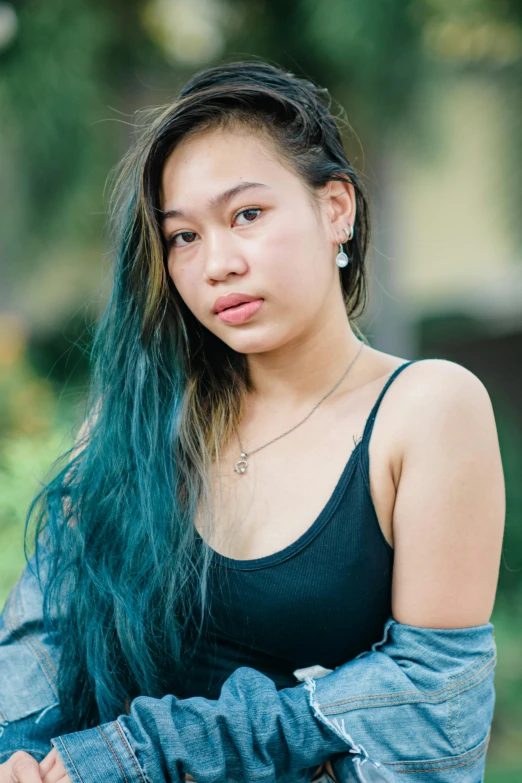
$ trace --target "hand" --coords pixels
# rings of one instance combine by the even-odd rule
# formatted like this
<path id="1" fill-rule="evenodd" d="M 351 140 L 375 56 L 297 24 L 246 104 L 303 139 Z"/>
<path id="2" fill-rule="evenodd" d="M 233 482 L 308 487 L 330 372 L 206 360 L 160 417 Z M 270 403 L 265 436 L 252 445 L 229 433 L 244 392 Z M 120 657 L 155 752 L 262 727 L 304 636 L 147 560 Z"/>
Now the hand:
<path id="1" fill-rule="evenodd" d="M 322 775 L 326 772 L 335 783 L 338 783 L 333 771 L 330 760 L 320 765 L 320 766 L 316 771 L 312 779 L 311 783 L 321 778 Z"/>
<path id="2" fill-rule="evenodd" d="M 39 765 L 39 770 L 41 777 L 41 783 L 73 783 L 67 774 L 58 754 L 54 746 L 52 749 L 42 761 Z M 33 782 L 28 780 L 27 783 L 31 783 Z M 25 783 L 25 780 L 20 782 Z"/>
<path id="3" fill-rule="evenodd" d="M 337 783 L 337 780 L 334 774 L 330 761 L 325 762 L 325 768 L 327 773 L 332 779 L 336 783 Z"/>
<path id="4" fill-rule="evenodd" d="M 55 749 L 53 748 L 40 763 L 28 753 L 23 751 L 17 751 L 4 763 L 0 765 L 0 783 L 73 783 L 67 774 Z"/>
<path id="5" fill-rule="evenodd" d="M 9 758 L 7 762 L 0 764 L 0 783 L 41 783 L 40 765 L 36 759 L 28 753 L 23 751 L 17 751 Z"/>

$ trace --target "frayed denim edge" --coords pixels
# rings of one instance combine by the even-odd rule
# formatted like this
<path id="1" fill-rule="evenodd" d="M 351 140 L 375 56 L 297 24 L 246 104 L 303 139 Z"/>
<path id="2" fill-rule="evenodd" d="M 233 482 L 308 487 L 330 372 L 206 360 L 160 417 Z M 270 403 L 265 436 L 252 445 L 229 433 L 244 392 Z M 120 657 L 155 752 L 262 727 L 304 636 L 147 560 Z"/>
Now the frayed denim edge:
<path id="1" fill-rule="evenodd" d="M 338 719 L 329 720 L 322 712 L 314 697 L 316 690 L 316 684 L 314 679 L 307 677 L 304 681 L 304 687 L 310 693 L 309 701 L 316 718 L 333 731 L 349 745 L 349 753 L 354 754 L 353 762 L 356 768 L 360 768 L 366 761 L 370 761 L 375 767 L 379 768 L 383 765 L 374 759 L 371 759 L 365 748 L 361 745 L 356 743 L 346 730 L 344 718 L 339 723 Z"/>

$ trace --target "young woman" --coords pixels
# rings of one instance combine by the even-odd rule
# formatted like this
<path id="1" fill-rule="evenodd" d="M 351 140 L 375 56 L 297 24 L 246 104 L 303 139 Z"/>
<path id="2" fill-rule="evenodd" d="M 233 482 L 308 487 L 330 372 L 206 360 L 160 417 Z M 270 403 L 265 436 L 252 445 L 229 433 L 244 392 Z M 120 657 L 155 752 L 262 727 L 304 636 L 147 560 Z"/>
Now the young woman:
<path id="1" fill-rule="evenodd" d="M 112 297 L 97 330 L 88 413 L 75 450 L 38 498 L 37 552 L 47 563 L 41 615 L 53 635 L 38 639 L 49 697 L 18 702 L 12 678 L 0 684 L 0 715 L 15 739 L 0 742 L 0 780 L 55 782 L 103 780 L 311 780 L 335 754 L 353 764 L 326 769 L 341 780 L 363 780 L 362 763 L 373 764 L 373 780 L 392 780 L 397 772 L 423 772 L 423 781 L 479 781 L 483 772 L 494 701 L 492 623 L 504 518 L 504 484 L 494 417 L 488 393 L 478 378 L 460 365 L 439 359 L 411 361 L 373 349 L 355 326 L 366 300 L 366 255 L 370 239 L 368 203 L 358 175 L 346 157 L 327 91 L 263 62 L 235 62 L 200 72 L 186 84 L 175 101 L 151 116 L 121 168 L 115 196 L 114 222 L 119 246 Z M 35 648 L 37 589 L 25 576 L 25 606 L 32 606 L 32 626 L 19 614 L 12 636 L 5 631 L 15 598 L 8 600 L 0 652 L 21 682 L 14 651 L 22 638 Z M 23 724 L 40 733 L 38 741 L 24 742 Z M 54 678 L 43 660 L 56 662 Z"/>

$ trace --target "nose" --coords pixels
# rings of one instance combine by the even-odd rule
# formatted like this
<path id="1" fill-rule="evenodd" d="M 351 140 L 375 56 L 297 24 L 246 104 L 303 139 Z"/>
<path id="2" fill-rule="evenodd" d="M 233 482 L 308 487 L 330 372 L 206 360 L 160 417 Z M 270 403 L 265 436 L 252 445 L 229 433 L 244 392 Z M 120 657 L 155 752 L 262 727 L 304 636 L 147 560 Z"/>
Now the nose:
<path id="1" fill-rule="evenodd" d="M 247 262 L 240 248 L 239 240 L 228 233 L 228 235 L 221 232 L 216 232 L 207 236 L 206 246 L 205 250 L 206 254 L 204 273 L 205 281 L 211 283 L 214 281 L 223 281 L 231 274 L 243 275 L 247 270 L 248 266 Z"/>

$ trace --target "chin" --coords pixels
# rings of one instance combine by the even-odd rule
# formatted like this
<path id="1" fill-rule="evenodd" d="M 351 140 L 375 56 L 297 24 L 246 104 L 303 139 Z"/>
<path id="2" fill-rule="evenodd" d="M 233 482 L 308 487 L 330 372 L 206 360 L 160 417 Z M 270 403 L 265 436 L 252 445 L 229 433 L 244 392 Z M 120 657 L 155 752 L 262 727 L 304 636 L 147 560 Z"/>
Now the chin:
<path id="1" fill-rule="evenodd" d="M 239 353 L 245 354 L 265 353 L 276 349 L 282 346 L 285 342 L 281 337 L 277 338 L 266 335 L 253 333 L 247 334 L 245 329 L 244 334 L 230 335 L 228 339 L 219 336 L 231 349 Z"/>

